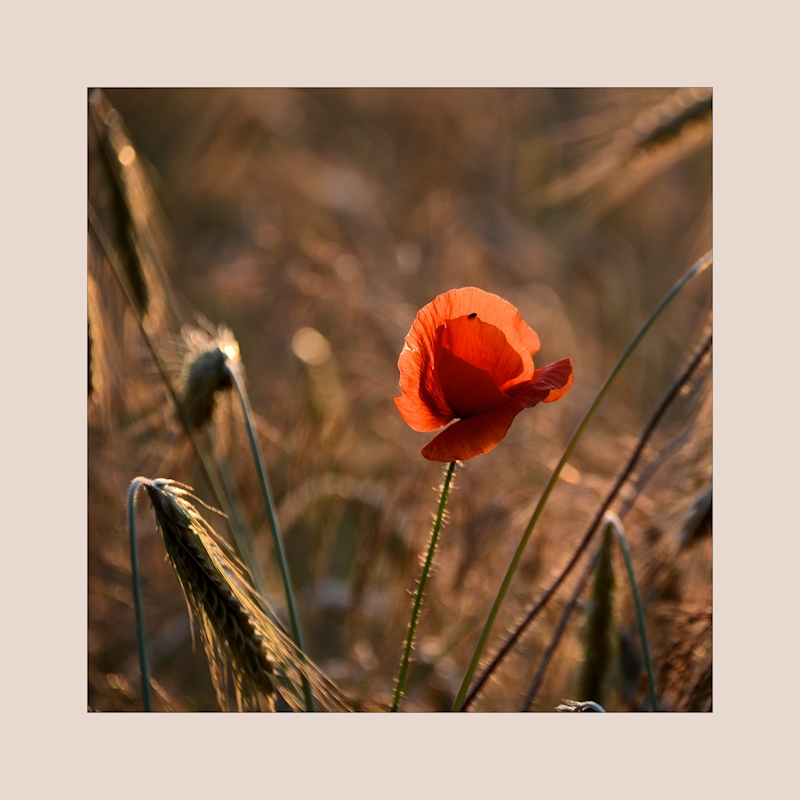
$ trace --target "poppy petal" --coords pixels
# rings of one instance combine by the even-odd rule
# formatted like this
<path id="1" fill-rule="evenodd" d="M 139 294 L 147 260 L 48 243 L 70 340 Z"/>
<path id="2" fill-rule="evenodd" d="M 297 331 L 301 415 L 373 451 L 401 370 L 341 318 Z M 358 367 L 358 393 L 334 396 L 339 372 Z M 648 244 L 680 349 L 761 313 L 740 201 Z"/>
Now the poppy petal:
<path id="1" fill-rule="evenodd" d="M 419 326 L 433 333 L 439 326 L 452 319 L 475 314 L 479 319 L 500 329 L 510 341 L 518 343 L 532 356 L 540 350 L 539 336 L 524 321 L 515 307 L 498 296 L 473 287 L 466 287 L 449 291 L 437 297 L 419 312 L 412 329 Z"/>
<path id="2" fill-rule="evenodd" d="M 513 339 L 510 340 L 500 328 L 477 317 L 468 315 L 449 320 L 437 329 L 436 336 L 437 345 L 445 348 L 460 359 L 490 374 L 494 384 L 500 391 L 505 392 L 517 385 L 530 382 L 534 371 L 533 360 L 525 348 Z M 436 358 L 439 352 L 437 347 Z"/>
<path id="3" fill-rule="evenodd" d="M 448 406 L 436 382 L 429 380 L 431 357 L 426 358 L 427 349 L 413 349 L 406 345 L 400 356 L 398 363 L 402 396 L 394 399 L 399 412 L 407 424 L 414 430 L 421 432 L 437 430 L 448 424 L 455 415 Z"/>
<path id="4" fill-rule="evenodd" d="M 401 397 L 395 399 L 396 406 L 409 426 L 418 431 L 432 431 L 445 427 L 455 417 L 461 418 L 440 432 L 422 451 L 427 459 L 439 461 L 465 460 L 490 451 L 504 438 L 516 415 L 522 410 L 542 402 L 552 402 L 564 396 L 573 384 L 572 359 L 564 359 L 535 371 L 532 356 L 539 351 L 539 336 L 523 321 L 516 308 L 497 296 L 472 287 L 450 291 L 438 297 L 419 311 L 408 334 L 399 360 Z"/>
<path id="5" fill-rule="evenodd" d="M 546 398 L 542 402 L 553 402 L 563 397 L 570 389 L 574 380 L 574 375 L 571 358 L 566 358 L 550 364 L 534 372 L 533 379 L 533 385 L 550 388 L 550 390 Z"/>
<path id="6" fill-rule="evenodd" d="M 551 390 L 547 398 L 546 398 L 541 402 L 549 403 L 560 399 L 565 396 L 572 386 L 574 379 L 574 373 L 571 373 L 566 383 L 562 388 Z"/>
<path id="7" fill-rule="evenodd" d="M 422 449 L 422 455 L 429 460 L 447 462 L 455 460 L 464 461 L 492 450 L 505 436 L 516 415 L 523 410 L 523 406 L 513 400 L 499 408 L 457 421 L 440 433 Z"/>
<path id="8" fill-rule="evenodd" d="M 508 402 L 509 397 L 498 389 L 492 376 L 489 372 L 470 363 L 455 355 L 446 347 L 439 345 L 436 350 L 435 365 L 435 374 L 436 382 L 440 387 L 448 406 L 451 408 L 455 417 L 468 417 L 497 408 Z"/>
<path id="9" fill-rule="evenodd" d="M 535 371 L 533 380 L 525 389 L 514 396 L 514 400 L 523 407 L 530 408 L 541 402 L 552 402 L 563 396 L 570 388 L 573 376 L 571 359 L 566 358 Z"/>
<path id="10" fill-rule="evenodd" d="M 418 432 L 428 432 L 441 429 L 453 419 L 453 415 L 443 416 L 436 416 L 421 402 L 404 394 L 401 398 L 393 398 L 397 408 L 405 422 L 414 430 Z"/>

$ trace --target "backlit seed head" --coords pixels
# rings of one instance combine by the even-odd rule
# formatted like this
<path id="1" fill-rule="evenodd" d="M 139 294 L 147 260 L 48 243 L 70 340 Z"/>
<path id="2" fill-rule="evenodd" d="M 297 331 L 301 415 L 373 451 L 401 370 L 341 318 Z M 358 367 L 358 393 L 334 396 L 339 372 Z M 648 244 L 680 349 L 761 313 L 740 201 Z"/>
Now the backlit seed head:
<path id="1" fill-rule="evenodd" d="M 224 326 L 210 333 L 202 329 L 185 326 L 183 332 L 188 350 L 184 363 L 181 396 L 181 403 L 189 421 L 195 428 L 199 428 L 211 421 L 217 402 L 219 393 L 232 389 L 231 368 L 239 368 L 239 346 L 231 331 Z"/>

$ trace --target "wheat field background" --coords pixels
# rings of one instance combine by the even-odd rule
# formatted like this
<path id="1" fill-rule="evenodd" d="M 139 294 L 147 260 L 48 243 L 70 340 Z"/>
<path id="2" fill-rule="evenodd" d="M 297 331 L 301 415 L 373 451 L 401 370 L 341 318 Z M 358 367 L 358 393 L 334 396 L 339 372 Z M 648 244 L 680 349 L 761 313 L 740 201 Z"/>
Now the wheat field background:
<path id="1" fill-rule="evenodd" d="M 571 356 L 577 379 L 566 399 L 522 413 L 498 447 L 458 469 L 417 635 L 404 711 L 449 711 L 489 608 L 530 514 L 569 436 L 634 333 L 678 278 L 711 247 L 711 94 L 707 89 L 191 90 L 92 90 L 89 119 L 89 355 L 88 706 L 98 712 L 142 709 L 125 508 L 127 486 L 138 474 L 189 483 L 207 503 L 214 503 L 128 300 L 113 278 L 112 259 L 128 273 L 147 316 L 147 334 L 178 385 L 191 326 L 214 333 L 224 324 L 237 341 L 284 535 L 309 655 L 358 707 L 376 711 L 390 702 L 414 587 L 444 469 L 419 455 L 428 438 L 407 428 L 391 400 L 399 395 L 397 359 L 417 309 L 450 288 L 475 285 L 511 301 L 542 339 L 541 364 Z M 711 705 L 711 364 L 706 357 L 665 414 L 613 507 L 623 521 L 641 590 L 662 711 L 709 711 Z M 571 555 L 659 400 L 711 329 L 711 270 L 681 293 L 631 358 L 563 471 L 501 609 L 486 655 L 491 656 Z M 611 584 L 600 599 L 590 580 L 578 596 L 531 710 L 551 711 L 565 698 L 600 701 L 608 711 L 647 710 L 647 685 L 631 594 L 621 556 L 615 549 L 610 557 Z M 139 501 L 140 556 L 156 710 L 216 710 L 219 706 L 201 645 L 193 649 L 187 609 L 146 501 Z M 286 608 L 240 408 L 223 390 L 203 435 L 236 502 L 268 600 L 285 621 Z M 518 711 L 584 567 L 581 563 L 470 707 L 476 711 Z M 604 601 L 607 653 L 598 664 L 593 626 Z M 208 512 L 207 519 L 224 535 L 221 519 Z"/>

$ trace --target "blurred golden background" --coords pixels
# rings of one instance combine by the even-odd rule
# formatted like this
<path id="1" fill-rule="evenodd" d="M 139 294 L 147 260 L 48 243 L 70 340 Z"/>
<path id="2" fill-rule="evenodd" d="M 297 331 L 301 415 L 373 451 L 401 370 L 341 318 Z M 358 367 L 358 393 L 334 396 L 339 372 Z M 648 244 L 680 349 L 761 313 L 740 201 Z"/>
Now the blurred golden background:
<path id="1" fill-rule="evenodd" d="M 475 285 L 513 303 L 543 341 L 536 365 L 571 356 L 577 379 L 565 400 L 523 412 L 498 447 L 458 469 L 417 635 L 404 710 L 449 710 L 498 587 L 537 499 L 573 430 L 631 337 L 677 279 L 711 247 L 711 90 L 665 89 L 225 89 L 108 89 L 89 92 L 89 466 L 88 705 L 98 711 L 141 709 L 125 508 L 126 487 L 137 474 L 181 480 L 212 502 L 144 339 L 109 266 L 112 257 L 138 279 L 137 294 L 158 352 L 179 382 L 187 342 L 180 326 L 227 326 L 238 343 L 283 530 L 309 655 L 358 703 L 377 706 L 389 702 L 444 464 L 426 462 L 419 450 L 432 437 L 407 428 L 391 400 L 399 394 L 397 360 L 416 310 L 450 288 Z M 665 710 L 709 710 L 711 702 L 711 531 L 686 524 L 711 482 L 711 371 L 706 362 L 659 426 L 639 469 L 615 506 L 631 505 L 623 517 L 645 603 L 660 699 Z M 485 655 L 491 654 L 565 563 L 629 454 L 652 409 L 711 327 L 710 270 L 679 296 L 631 359 L 565 469 L 511 586 Z M 138 513 L 146 616 L 158 710 L 215 710 L 217 705 L 201 646 L 193 653 L 187 611 L 146 502 Z M 270 603 L 283 614 L 285 605 L 239 407 L 229 393 L 221 397 L 206 435 L 241 506 Z M 613 646 L 602 691 L 606 710 L 645 710 L 646 686 L 627 577 L 614 554 Z M 474 711 L 517 711 L 582 567 L 578 568 L 476 700 Z M 577 693 L 587 674 L 586 626 L 593 604 L 589 586 L 581 596 L 532 709 L 548 711 Z M 209 512 L 207 519 L 223 534 L 221 520 Z"/>

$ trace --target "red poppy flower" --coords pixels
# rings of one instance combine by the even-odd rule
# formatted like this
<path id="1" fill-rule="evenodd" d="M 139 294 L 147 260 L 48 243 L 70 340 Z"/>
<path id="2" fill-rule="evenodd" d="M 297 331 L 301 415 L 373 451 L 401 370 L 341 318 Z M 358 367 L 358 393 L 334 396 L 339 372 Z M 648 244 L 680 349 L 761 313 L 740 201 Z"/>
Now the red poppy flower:
<path id="1" fill-rule="evenodd" d="M 466 460 L 490 451 L 503 439 L 517 414 L 541 402 L 553 402 L 566 394 L 573 382 L 572 359 L 563 359 L 535 371 L 532 357 L 540 348 L 539 337 L 523 320 L 514 306 L 497 296 L 473 287 L 452 290 L 439 296 L 419 311 L 407 337 L 398 362 L 402 395 L 394 400 L 403 418 L 412 429 L 421 432 L 437 430 L 456 420 L 424 447 L 421 454 L 430 460 L 441 461 Z"/>

